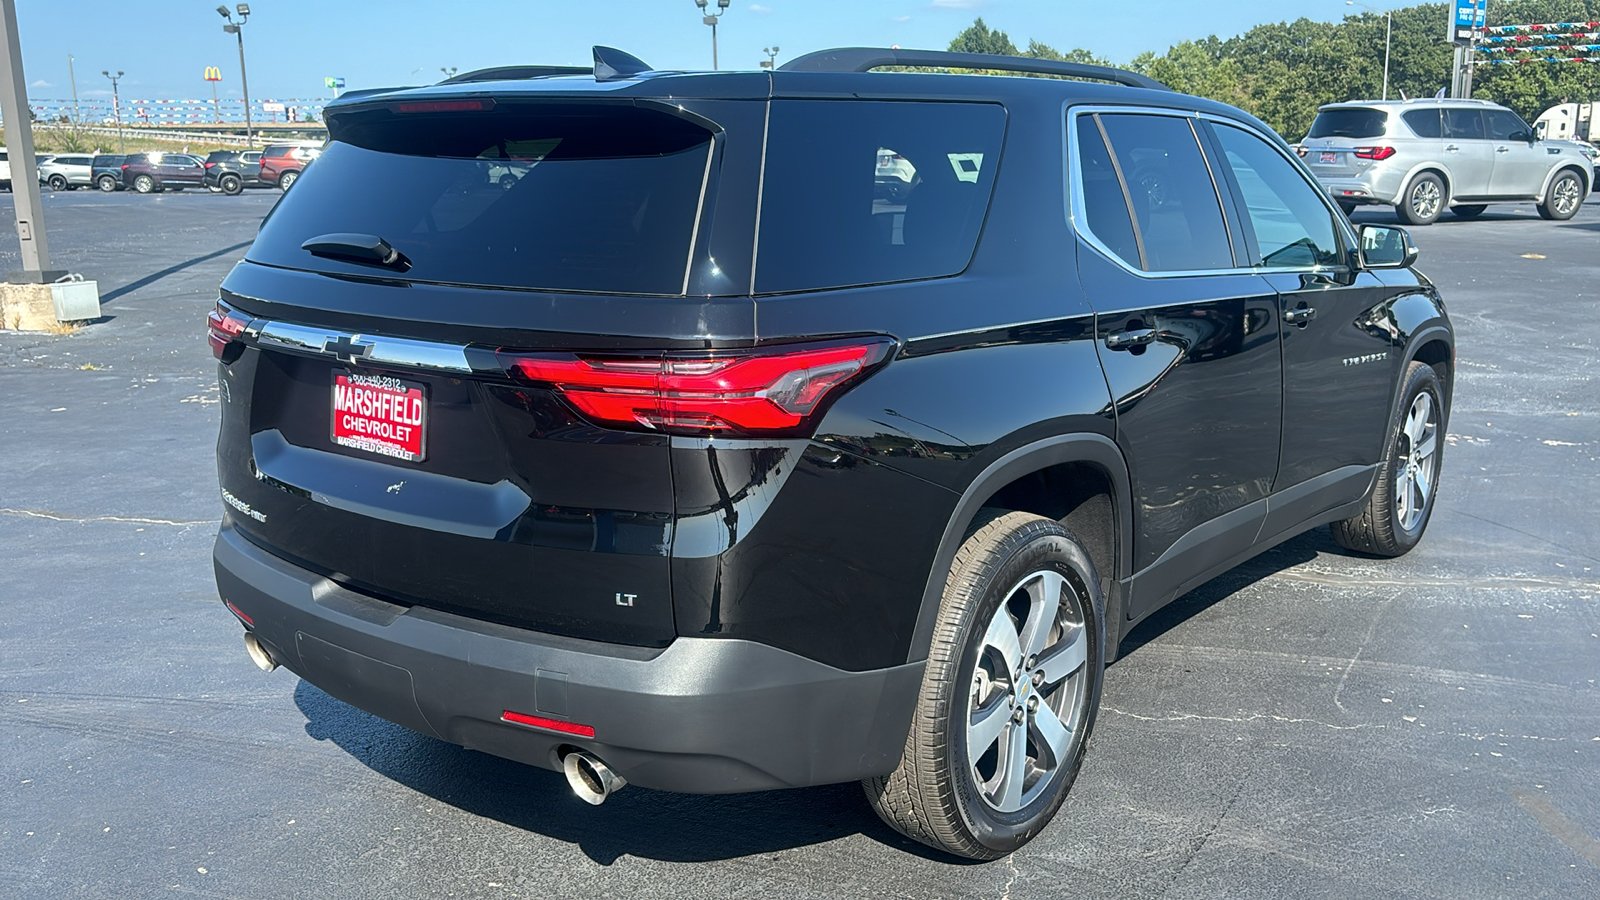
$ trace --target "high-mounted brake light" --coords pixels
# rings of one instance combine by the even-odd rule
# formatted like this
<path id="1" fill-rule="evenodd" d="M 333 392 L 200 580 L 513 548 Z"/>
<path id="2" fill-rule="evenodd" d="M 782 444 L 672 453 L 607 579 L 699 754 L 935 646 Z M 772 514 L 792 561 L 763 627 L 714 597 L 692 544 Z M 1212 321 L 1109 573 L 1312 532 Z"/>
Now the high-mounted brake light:
<path id="1" fill-rule="evenodd" d="M 399 113 L 421 113 L 471 111 L 486 111 L 495 107 L 495 101 L 491 98 L 459 99 L 397 102 L 389 105 L 393 111 Z"/>
<path id="2" fill-rule="evenodd" d="M 207 317 L 208 340 L 215 358 L 223 359 L 227 348 L 249 324 L 251 318 L 231 309 L 219 301 Z"/>
<path id="3" fill-rule="evenodd" d="M 691 434 L 722 433 L 760 434 L 799 433 L 845 385 L 886 360 L 895 343 L 885 337 L 859 342 L 772 350 L 724 352 L 698 355 L 612 356 L 569 354 L 526 354 L 503 351 L 498 355 L 508 372 L 518 379 L 555 388 L 587 419 L 606 427 Z"/>
<path id="4" fill-rule="evenodd" d="M 1359 147 L 1354 149 L 1354 157 L 1379 161 L 1390 158 L 1397 152 L 1395 148 L 1387 146 L 1378 146 L 1374 147 Z"/>

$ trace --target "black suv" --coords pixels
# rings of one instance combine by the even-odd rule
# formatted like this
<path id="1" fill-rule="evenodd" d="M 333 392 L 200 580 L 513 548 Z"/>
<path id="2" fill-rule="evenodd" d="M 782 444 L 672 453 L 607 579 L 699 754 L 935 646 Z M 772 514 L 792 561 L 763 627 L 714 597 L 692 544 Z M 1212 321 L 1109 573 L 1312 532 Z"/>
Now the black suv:
<path id="1" fill-rule="evenodd" d="M 91 169 L 92 182 L 97 189 L 104 192 L 112 192 L 124 189 L 125 186 L 122 181 L 122 165 L 129 158 L 125 155 L 100 154 L 94 157 Z"/>
<path id="2" fill-rule="evenodd" d="M 259 178 L 259 163 L 263 152 L 259 151 L 220 150 L 210 152 L 204 161 L 203 183 L 209 189 L 218 190 L 225 194 L 234 195 L 242 193 L 245 188 L 262 188 L 271 187 Z"/>
<path id="3" fill-rule="evenodd" d="M 334 696 L 429 736 L 565 773 L 577 795 L 596 804 L 625 783 L 669 791 L 736 792 L 861 780 L 875 810 L 902 833 L 960 856 L 991 859 L 1021 846 L 1054 815 L 1077 772 L 1096 715 L 1104 668 L 1131 627 L 1174 598 L 1288 537 L 1328 522 L 1342 545 L 1377 556 L 1399 556 L 1419 541 L 1432 511 L 1450 399 L 1454 336 L 1403 229 L 1351 226 L 1281 138 L 1249 115 L 1119 70 L 994 56 L 852 49 L 805 55 L 774 72 L 654 73 L 633 57 L 599 48 L 594 70 L 499 69 L 424 88 L 348 95 L 326 109 L 332 143 L 265 220 L 257 241 L 226 279 L 208 325 L 224 398 L 218 456 L 225 517 L 214 551 L 218 587 L 262 669 L 283 665 Z M 1109 81 L 877 72 L 886 66 L 1021 70 Z M 874 171 L 886 152 L 904 162 L 898 197 L 880 191 Z"/>

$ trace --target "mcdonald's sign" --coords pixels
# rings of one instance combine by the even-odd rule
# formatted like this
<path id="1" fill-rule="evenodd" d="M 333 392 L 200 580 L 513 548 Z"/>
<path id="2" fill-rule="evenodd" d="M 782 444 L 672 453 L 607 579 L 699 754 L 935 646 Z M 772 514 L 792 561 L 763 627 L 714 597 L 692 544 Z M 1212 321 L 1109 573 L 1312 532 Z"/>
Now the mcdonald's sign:
<path id="1" fill-rule="evenodd" d="M 214 82 L 222 80 L 219 67 L 209 66 L 204 68 L 204 80 Z"/>

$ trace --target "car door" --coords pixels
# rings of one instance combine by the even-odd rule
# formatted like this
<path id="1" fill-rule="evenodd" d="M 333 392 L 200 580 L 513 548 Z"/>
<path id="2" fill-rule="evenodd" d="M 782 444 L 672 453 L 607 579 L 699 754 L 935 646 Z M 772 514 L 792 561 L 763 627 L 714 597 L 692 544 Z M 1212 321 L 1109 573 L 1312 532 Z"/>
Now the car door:
<path id="1" fill-rule="evenodd" d="M 1361 498 L 1371 480 L 1373 466 L 1380 457 L 1401 356 L 1396 334 L 1383 327 L 1387 305 L 1399 291 L 1357 266 L 1355 235 L 1316 188 L 1314 179 L 1278 143 L 1238 123 L 1210 122 L 1210 133 L 1242 219 L 1252 260 L 1277 292 L 1283 364 L 1282 442 L 1262 539 L 1269 540 L 1328 510 Z"/>
<path id="2" fill-rule="evenodd" d="M 1128 617 L 1140 617 L 1228 565 L 1251 546 L 1265 514 L 1265 501 L 1277 466 L 1281 410 L 1281 367 L 1275 292 L 1235 257 L 1240 234 L 1236 217 L 1225 211 L 1190 116 L 1163 111 L 1140 112 L 1073 110 L 1069 129 L 1074 161 L 1073 205 L 1081 282 L 1096 311 L 1097 346 L 1114 403 L 1118 439 L 1132 474 L 1135 576 L 1129 594 Z"/>
<path id="3" fill-rule="evenodd" d="M 1532 140 L 1532 129 L 1515 113 L 1505 109 L 1489 109 L 1484 112 L 1489 136 L 1495 155 L 1491 178 L 1490 193 L 1495 196 L 1530 198 L 1539 195 L 1552 158 L 1543 145 Z"/>
<path id="4" fill-rule="evenodd" d="M 1489 196 L 1495 153 L 1488 139 L 1482 110 L 1474 107 L 1444 107 L 1443 112 L 1444 142 L 1444 160 L 1449 167 L 1451 176 L 1450 193 L 1452 200 Z"/>
<path id="5" fill-rule="evenodd" d="M 179 154 L 169 154 L 169 158 L 173 163 L 173 183 L 189 186 L 198 186 L 203 185 L 204 177 L 204 169 L 202 164 L 196 159 L 187 155 Z"/>

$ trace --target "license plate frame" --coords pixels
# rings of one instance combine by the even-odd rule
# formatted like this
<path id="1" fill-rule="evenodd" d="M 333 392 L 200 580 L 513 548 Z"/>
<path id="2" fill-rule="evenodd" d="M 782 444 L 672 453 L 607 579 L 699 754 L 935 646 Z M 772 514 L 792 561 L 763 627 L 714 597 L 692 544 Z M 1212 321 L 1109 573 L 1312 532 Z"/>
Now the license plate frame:
<path id="1" fill-rule="evenodd" d="M 1319 152 L 1317 164 L 1329 165 L 1336 164 L 1337 160 L 1337 155 L 1336 151 L 1330 150 L 1323 150 Z"/>
<path id="2" fill-rule="evenodd" d="M 330 439 L 334 445 L 374 455 L 414 463 L 426 461 L 427 456 L 428 392 L 425 384 L 392 376 L 336 370 L 332 374 L 330 397 Z"/>

